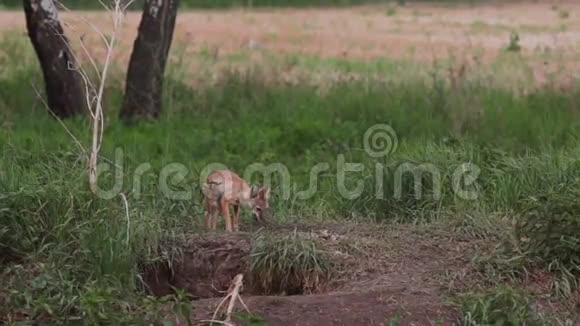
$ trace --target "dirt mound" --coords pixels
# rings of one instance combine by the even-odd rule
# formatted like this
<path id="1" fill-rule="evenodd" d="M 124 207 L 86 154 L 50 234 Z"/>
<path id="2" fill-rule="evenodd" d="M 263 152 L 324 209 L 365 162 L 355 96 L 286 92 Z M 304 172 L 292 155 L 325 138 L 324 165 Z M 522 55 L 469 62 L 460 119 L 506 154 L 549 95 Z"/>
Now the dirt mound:
<path id="1" fill-rule="evenodd" d="M 183 254 L 168 265 L 146 272 L 143 277 L 155 295 L 164 295 L 172 292 L 172 287 L 186 290 L 199 300 L 194 301 L 195 320 L 210 319 L 217 304 L 237 273 L 244 273 L 244 285 L 242 295 L 252 313 L 257 314 L 269 325 L 348 325 L 359 324 L 372 325 L 389 324 L 389 320 L 398 320 L 402 324 L 428 325 L 437 321 L 444 325 L 452 324 L 457 316 L 455 309 L 446 302 L 449 284 L 449 276 L 456 276 L 455 283 L 470 263 L 470 258 L 477 243 L 465 240 L 450 231 L 433 227 L 406 227 L 351 224 L 285 226 L 270 231 L 275 235 L 297 234 L 301 239 L 314 240 L 327 255 L 332 265 L 332 274 L 324 292 L 311 295 L 273 296 L 263 296 L 249 272 L 249 256 L 252 251 L 254 233 L 244 232 L 229 234 L 221 233 L 191 236 L 183 245 Z"/>
<path id="2" fill-rule="evenodd" d="M 144 271 L 143 278 L 153 296 L 162 296 L 172 293 L 174 288 L 185 290 L 195 298 L 209 298 L 222 296 L 224 291 L 228 289 L 232 279 L 238 274 L 247 272 L 247 259 L 250 249 L 250 233 L 225 233 L 223 234 L 211 234 L 191 236 L 182 246 L 182 254 L 172 262 L 164 262 Z"/>
<path id="3" fill-rule="evenodd" d="M 240 232 L 238 233 L 218 233 L 190 236 L 187 241 L 179 245 L 182 250 L 181 254 L 171 261 L 163 262 L 145 269 L 142 276 L 151 294 L 158 296 L 170 294 L 176 289 L 184 290 L 197 299 L 206 298 L 221 297 L 228 288 L 233 278 L 238 274 L 244 274 L 244 293 L 256 295 L 273 294 L 289 295 L 321 292 L 328 279 L 320 280 L 314 284 L 308 280 L 308 275 L 304 275 L 290 267 L 272 275 L 269 270 L 263 271 L 253 270 L 249 268 L 252 245 L 255 247 L 264 242 L 256 233 Z M 276 250 L 277 239 L 285 239 L 284 234 L 273 233 L 268 236 L 268 250 Z M 296 239 L 306 241 L 316 237 L 311 234 L 301 233 L 296 235 Z M 289 256 L 299 256 L 301 252 L 292 252 L 291 248 L 285 247 Z M 264 277 L 270 277 L 269 281 L 264 282 Z"/>

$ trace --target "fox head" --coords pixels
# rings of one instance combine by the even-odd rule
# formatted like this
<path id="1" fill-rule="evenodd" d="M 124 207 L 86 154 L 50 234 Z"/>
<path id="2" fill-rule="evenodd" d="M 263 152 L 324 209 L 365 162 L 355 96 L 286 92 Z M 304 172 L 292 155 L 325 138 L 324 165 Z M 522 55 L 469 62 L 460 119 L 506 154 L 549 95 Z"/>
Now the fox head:
<path id="1" fill-rule="evenodd" d="M 251 192 L 250 206 L 253 212 L 255 219 L 260 222 L 265 222 L 271 216 L 271 211 L 269 207 L 270 187 L 259 187 L 253 186 Z"/>

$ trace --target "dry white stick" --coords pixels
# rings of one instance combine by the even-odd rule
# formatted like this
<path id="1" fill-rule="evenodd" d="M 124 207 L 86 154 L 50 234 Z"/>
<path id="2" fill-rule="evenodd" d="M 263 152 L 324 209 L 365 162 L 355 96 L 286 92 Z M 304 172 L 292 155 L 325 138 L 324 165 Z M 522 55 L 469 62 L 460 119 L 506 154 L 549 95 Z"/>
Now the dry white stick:
<path id="1" fill-rule="evenodd" d="M 211 320 L 206 322 L 210 322 L 210 325 L 215 322 L 217 323 L 216 318 L 223 304 L 228 300 L 229 300 L 228 306 L 226 312 L 226 317 L 224 321 L 218 323 L 228 325 L 232 325 L 231 321 L 231 317 L 236 301 L 240 301 L 246 310 L 249 312 L 248 308 L 242 300 L 239 293 L 243 284 L 243 274 L 238 274 L 233 280 L 228 290 L 228 294 L 221 300 L 216 309 L 213 315 Z"/>
<path id="2" fill-rule="evenodd" d="M 211 326 L 214 323 L 229 326 L 236 326 L 231 323 L 217 320 L 200 320 L 200 322 L 205 323 L 210 323 Z"/>
<path id="3" fill-rule="evenodd" d="M 97 183 L 97 165 L 99 152 L 102 144 L 104 125 L 102 103 L 105 85 L 117 38 L 126 9 L 134 0 L 127 1 L 127 4 L 122 4 L 123 0 L 114 0 L 111 9 L 99 1 L 112 14 L 113 26 L 112 33 L 109 40 L 96 26 L 83 17 L 80 19 L 90 26 L 93 31 L 100 37 L 106 48 L 106 55 L 102 71 L 99 71 L 96 62 L 89 52 L 84 43 L 84 35 L 81 36 L 81 46 L 90 63 L 96 72 L 99 83 L 98 91 L 81 65 L 81 61 L 75 54 L 72 48 L 65 42 L 79 65 L 80 66 L 72 68 L 77 70 L 81 76 L 85 85 L 86 97 L 86 102 L 90 112 L 91 120 L 91 129 L 92 139 L 90 152 L 84 149 L 72 134 L 65 128 L 89 158 L 88 164 L 89 184 L 90 190 L 96 195 L 98 190 Z M 124 197 L 126 208 L 128 212 L 128 205 Z M 60 4 L 66 11 L 70 10 Z M 129 241 L 129 232 L 127 235 L 127 241 Z"/>
<path id="4" fill-rule="evenodd" d="M 250 311 L 248 307 L 247 306 L 244 301 L 243 301 L 241 296 L 238 296 L 238 298 L 240 302 L 244 308 L 249 314 L 250 312 Z"/>
<path id="5" fill-rule="evenodd" d="M 97 193 L 97 168 L 98 154 L 100 146 L 100 142 L 99 141 L 102 130 L 102 99 L 106 78 L 112 55 L 113 50 L 115 43 L 119 20 L 115 17 L 111 41 L 106 44 L 107 48 L 107 54 L 103 68 L 103 72 L 101 75 L 99 89 L 97 94 L 95 110 L 93 114 L 92 129 L 92 140 L 90 157 L 89 162 L 89 183 L 91 191 L 95 194 Z M 117 9 L 119 0 L 115 1 L 115 9 Z"/>
<path id="6" fill-rule="evenodd" d="M 124 16 L 123 10 L 124 8 L 121 4 L 121 0 L 115 0 L 114 2 L 112 15 L 113 19 L 113 29 L 110 41 L 106 42 L 107 52 L 103 68 L 101 75 L 99 88 L 96 97 L 96 105 L 92 114 L 93 118 L 92 125 L 92 136 L 91 151 L 89 161 L 89 185 L 91 190 L 95 195 L 97 192 L 97 169 L 98 155 L 101 147 L 104 127 L 102 104 L 104 89 L 109 68 L 113 52 L 116 42 L 117 34 L 120 28 L 121 23 Z"/>
<path id="7" fill-rule="evenodd" d="M 92 56 L 91 57 L 90 52 L 87 47 L 84 40 L 85 35 L 81 35 L 80 40 L 80 44 L 83 51 L 88 58 L 90 62 L 94 69 L 98 79 L 102 78 L 101 77 L 101 73 L 96 62 Z M 78 63 L 78 58 L 77 61 Z"/>
<path id="8" fill-rule="evenodd" d="M 126 245 L 129 246 L 130 238 L 130 219 L 128 202 L 126 196 L 122 193 L 120 193 L 120 195 L 124 203 L 127 221 L 126 241 Z"/>
<path id="9" fill-rule="evenodd" d="M 230 301 L 226 312 L 226 317 L 225 322 L 230 322 L 232 313 L 235 305 L 235 303 L 239 298 L 239 292 L 243 283 L 242 282 L 243 278 L 243 274 L 239 274 L 234 278 L 233 285 L 233 289 L 232 289 Z"/>
<path id="10" fill-rule="evenodd" d="M 220 302 L 217 307 L 212 317 L 212 320 L 216 320 L 216 317 L 221 307 L 231 296 L 231 295 L 229 292 Z"/>

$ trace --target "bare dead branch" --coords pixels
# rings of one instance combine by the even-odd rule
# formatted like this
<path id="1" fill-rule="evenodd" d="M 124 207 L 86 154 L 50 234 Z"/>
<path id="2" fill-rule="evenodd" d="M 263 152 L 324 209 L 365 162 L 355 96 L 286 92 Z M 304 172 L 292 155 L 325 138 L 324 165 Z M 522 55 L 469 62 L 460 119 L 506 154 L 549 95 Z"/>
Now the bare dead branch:
<path id="1" fill-rule="evenodd" d="M 66 127 L 63 122 L 59 120 L 67 132 L 82 150 L 84 154 L 88 157 L 88 166 L 89 186 L 91 191 L 95 194 L 97 193 L 97 166 L 99 155 L 103 140 L 104 123 L 103 102 L 104 92 L 110 67 L 112 63 L 113 52 L 115 48 L 118 34 L 122 24 L 126 8 L 134 1 L 113 0 L 112 6 L 108 6 L 103 2 L 99 0 L 99 2 L 105 9 L 111 13 L 112 21 L 112 31 L 109 40 L 100 29 L 83 16 L 79 17 L 81 21 L 89 26 L 93 32 L 97 34 L 105 46 L 106 50 L 103 66 L 100 70 L 97 62 L 90 52 L 84 41 L 85 34 L 80 36 L 80 45 L 84 54 L 88 59 L 90 64 L 95 71 L 97 79 L 97 84 L 93 82 L 79 60 L 68 42 L 65 42 L 68 49 L 72 57 L 77 63 L 77 67 L 67 67 L 70 69 L 77 71 L 81 77 L 85 93 L 85 99 L 91 120 L 91 141 L 90 152 L 85 149 L 82 145 Z M 129 242 L 129 235 L 130 222 L 128 210 L 128 204 L 126 198 L 122 195 L 126 210 L 127 220 L 127 245 Z M 56 35 L 64 39 L 64 34 L 59 30 L 55 30 Z M 67 11 L 71 11 L 61 3 L 59 5 Z"/>
<path id="2" fill-rule="evenodd" d="M 226 296 L 221 300 L 216 309 L 213 315 L 211 320 L 205 322 L 210 322 L 210 326 L 213 323 L 217 323 L 227 325 L 232 325 L 231 320 L 232 315 L 235 305 L 236 301 L 240 301 L 244 308 L 249 312 L 249 310 L 246 305 L 241 298 L 240 293 L 241 289 L 243 285 L 243 274 L 239 274 L 234 277 L 229 288 Z M 224 322 L 217 321 L 216 318 L 221 308 L 224 304 L 224 303 L 229 300 L 227 309 L 226 310 L 226 316 Z"/>

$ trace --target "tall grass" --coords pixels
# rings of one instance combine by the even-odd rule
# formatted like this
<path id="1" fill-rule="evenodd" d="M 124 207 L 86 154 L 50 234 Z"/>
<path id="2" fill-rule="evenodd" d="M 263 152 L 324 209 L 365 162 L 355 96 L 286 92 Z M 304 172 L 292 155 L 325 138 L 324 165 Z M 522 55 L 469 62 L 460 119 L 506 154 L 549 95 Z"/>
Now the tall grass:
<path id="1" fill-rule="evenodd" d="M 266 234 L 259 234 L 254 240 L 250 257 L 250 269 L 252 277 L 258 289 L 265 294 L 272 294 L 285 293 L 289 295 L 318 292 L 322 290 L 329 278 L 330 272 L 330 264 L 322 251 L 317 248 L 317 244 L 311 240 L 303 239 L 295 232 L 283 237 Z"/>
<path id="2" fill-rule="evenodd" d="M 334 82 L 319 88 L 309 83 L 281 83 L 273 81 L 269 73 L 258 69 L 225 73 L 214 83 L 191 86 L 191 76 L 182 74 L 183 66 L 170 67 L 165 85 L 164 114 L 157 122 L 126 126 L 115 119 L 121 102 L 121 78 L 111 82 L 107 92 L 103 163 L 115 162 L 115 149 L 122 149 L 123 159 L 117 163 L 124 169 L 122 192 L 127 198 L 128 208 L 119 194 L 109 199 L 92 197 L 86 184 L 85 157 L 60 124 L 46 113 L 41 101 L 35 97 L 30 82 L 41 85 L 40 72 L 28 43 L 4 39 L 0 59 L 0 233 L 1 268 L 0 313 L 4 320 L 27 319 L 43 322 L 59 322 L 81 318 L 95 323 L 126 318 L 157 319 L 157 300 L 142 298 L 138 264 L 170 253 L 166 240 L 200 229 L 202 218 L 198 185 L 200 171 L 209 163 L 220 162 L 241 173 L 250 163 L 282 163 L 288 168 L 293 186 L 289 198 L 283 198 L 280 178 L 273 178 L 273 205 L 278 219 L 373 218 L 380 221 L 428 222 L 434 220 L 465 220 L 476 211 L 483 216 L 511 214 L 525 208 L 526 199 L 563 190 L 561 185 L 576 186 L 580 177 L 580 160 L 578 91 L 543 90 L 522 95 L 484 83 L 468 82 L 459 90 L 448 85 L 441 74 L 434 79 L 376 84 L 364 79 L 347 82 Z M 398 150 L 384 158 L 372 158 L 364 151 L 363 137 L 367 129 L 376 124 L 388 124 L 397 132 Z M 481 171 L 474 189 L 479 191 L 477 200 L 466 201 L 457 197 L 453 187 L 453 173 L 462 163 L 474 163 Z M 353 189 L 360 180 L 364 186 L 361 195 L 353 199 L 342 196 L 337 183 L 337 161 L 341 154 L 347 162 L 363 164 L 364 171 L 346 174 L 346 188 Z M 428 162 L 441 174 L 441 197 L 434 196 L 433 180 L 427 173 L 417 179 L 405 173 L 397 190 L 396 170 L 405 163 L 417 166 Z M 172 190 L 192 190 L 186 201 L 167 197 L 160 187 L 159 175 L 170 162 L 182 164 L 188 174 L 169 179 Z M 300 200 L 295 191 L 308 188 L 312 166 L 327 162 L 329 169 L 318 178 L 318 189 L 311 198 Z M 88 143 L 88 121 L 81 117 L 64 122 L 81 143 Z M 140 193 L 134 187 L 136 169 L 144 163 L 151 165 L 144 173 Z M 377 199 L 377 163 L 384 168 L 382 195 Z M 115 178 L 109 172 L 101 177 L 101 188 L 111 187 Z M 422 196 L 416 197 L 416 180 L 425 188 Z M 578 203 L 578 192 L 571 192 L 567 198 Z"/>
<path id="3" fill-rule="evenodd" d="M 537 315 L 532 306 L 531 300 L 524 294 L 519 291 L 506 286 L 502 286 L 485 293 L 475 294 L 469 295 L 462 298 L 461 308 L 463 315 L 463 320 L 465 325 L 499 325 L 504 326 L 531 325 L 545 325 L 547 321 Z"/>

